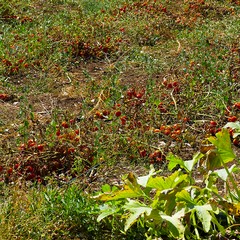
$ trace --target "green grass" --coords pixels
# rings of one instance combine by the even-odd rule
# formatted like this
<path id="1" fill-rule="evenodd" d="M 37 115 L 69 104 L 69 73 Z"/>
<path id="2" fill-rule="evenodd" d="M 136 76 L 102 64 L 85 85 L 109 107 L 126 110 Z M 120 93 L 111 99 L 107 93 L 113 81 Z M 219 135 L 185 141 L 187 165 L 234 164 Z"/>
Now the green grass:
<path id="1" fill-rule="evenodd" d="M 98 204 L 87 196 L 77 185 L 73 184 L 72 186 L 60 188 L 53 185 L 50 187 L 34 186 L 34 188 L 19 188 L 19 186 L 9 187 L 4 187 L 1 189 L 5 202 L 1 202 L 1 216 L 0 220 L 1 224 L 0 231 L 2 239 L 13 239 L 17 237 L 19 239 L 50 239 L 62 237 L 64 239 L 103 239 L 104 236 L 116 239 L 131 239 L 131 237 L 140 237 L 142 233 L 140 229 L 137 233 L 133 231 L 126 236 L 117 229 L 123 226 L 121 221 L 113 223 L 107 220 L 97 224 L 97 216 L 100 210 Z"/>
<path id="2" fill-rule="evenodd" d="M 199 150 L 206 137 L 213 135 L 228 122 L 229 118 L 235 116 L 239 121 L 240 111 L 234 104 L 240 102 L 239 91 L 239 56 L 240 10 L 239 1 L 196 1 L 151 1 L 111 1 L 105 0 L 89 1 L 81 0 L 21 1 L 0 1 L 0 177 L 4 194 L 1 198 L 1 202 L 4 206 L 1 215 L 5 219 L 1 227 L 6 239 L 22 236 L 21 239 L 47 239 L 74 234 L 69 230 L 84 223 L 78 219 L 74 226 L 67 219 L 65 206 L 58 202 L 54 208 L 59 210 L 64 209 L 62 213 L 58 213 L 62 222 L 57 222 L 55 210 L 46 214 L 43 209 L 50 209 L 44 196 L 46 189 L 39 189 L 39 196 L 34 187 L 23 192 L 21 189 L 8 186 L 17 182 L 37 181 L 51 187 L 52 180 L 67 182 L 73 178 L 82 178 L 87 171 L 99 163 L 98 178 L 93 180 L 97 188 L 116 177 L 111 169 L 110 177 L 101 172 L 116 166 L 118 176 L 134 168 L 147 167 L 152 162 L 157 169 L 162 169 L 167 173 L 165 157 L 170 151 L 186 159 Z M 30 199 L 23 209 L 17 202 L 18 195 Z M 63 190 L 56 187 L 51 193 L 64 198 Z M 13 203 L 11 221 L 6 221 L 7 211 Z M 101 225 L 96 225 L 97 229 L 85 229 L 86 235 L 98 230 Z M 233 139 L 237 152 L 239 147 L 239 138 Z M 93 220 L 85 210 L 86 218 L 89 224 Z M 70 196 L 71 199 L 84 197 L 80 191 L 78 196 Z M 32 211 L 30 206 L 35 203 L 36 212 Z M 44 225 L 49 226 L 49 232 L 44 232 Z M 157 156 L 159 150 L 163 154 L 160 160 Z M 211 126 L 210 121 L 215 121 L 218 126 Z M 86 198 L 86 205 L 93 203 Z"/>
<path id="3" fill-rule="evenodd" d="M 1 235 L 3 239 L 15 238 L 16 236 L 21 239 L 51 239 L 57 236 L 63 235 L 65 237 L 69 236 L 80 237 L 85 236 L 87 240 L 89 238 L 83 234 L 95 234 L 99 229 L 100 225 L 95 227 L 90 223 L 94 222 L 94 215 L 89 215 L 94 213 L 94 205 L 91 205 L 91 201 L 82 196 L 82 191 L 74 187 L 63 189 L 52 188 L 46 189 L 45 188 L 31 189 L 27 190 L 27 194 L 21 189 L 15 187 L 6 189 L 9 193 L 5 195 L 6 202 L 1 205 L 1 215 L 4 216 L 1 220 Z"/>

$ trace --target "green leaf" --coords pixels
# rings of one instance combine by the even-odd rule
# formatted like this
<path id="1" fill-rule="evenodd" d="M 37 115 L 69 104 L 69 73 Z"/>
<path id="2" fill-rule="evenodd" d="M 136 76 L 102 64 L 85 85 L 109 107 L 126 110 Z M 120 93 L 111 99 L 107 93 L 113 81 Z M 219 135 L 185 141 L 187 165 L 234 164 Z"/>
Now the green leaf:
<path id="1" fill-rule="evenodd" d="M 112 192 L 108 193 L 104 193 L 94 197 L 96 199 L 102 201 L 118 200 L 119 199 L 131 198 L 144 196 L 144 193 L 141 188 L 137 181 L 137 179 L 134 174 L 130 172 L 124 181 L 125 181 L 124 189 L 122 190 L 118 190 L 112 189 Z M 104 188 L 108 189 L 108 187 L 106 185 Z"/>
<path id="2" fill-rule="evenodd" d="M 156 173 L 155 170 L 152 165 L 150 166 L 151 168 L 148 175 L 139 177 L 137 179 L 138 184 L 144 187 L 146 187 L 148 182 L 150 178 L 151 177 Z"/>
<path id="3" fill-rule="evenodd" d="M 146 216 L 146 219 L 152 221 L 153 220 L 158 222 L 159 224 L 162 223 L 162 220 L 160 211 L 157 209 L 152 209 L 152 210 L 149 216 Z"/>
<path id="4" fill-rule="evenodd" d="M 116 207 L 111 207 L 107 204 L 104 204 L 101 208 L 101 214 L 98 216 L 97 221 L 98 222 L 99 222 L 106 217 L 107 217 L 114 214 L 115 213 L 116 213 L 121 209 Z"/>
<path id="5" fill-rule="evenodd" d="M 164 202 L 164 204 L 159 203 L 162 205 L 163 211 L 166 215 L 170 215 L 175 211 L 176 205 L 176 200 L 175 196 L 177 192 L 177 189 L 170 189 L 172 190 L 167 192 L 167 193 L 164 191 L 160 194 L 158 200 L 159 202 L 163 200 Z M 154 206 L 155 202 L 153 202 L 152 206 Z"/>
<path id="6" fill-rule="evenodd" d="M 112 186 L 112 192 L 114 192 L 120 189 L 116 186 Z"/>
<path id="7" fill-rule="evenodd" d="M 131 214 L 130 214 L 125 224 L 124 231 L 126 232 L 137 220 L 140 216 L 146 213 L 148 217 L 151 214 L 152 208 L 148 207 L 145 205 L 134 200 L 129 200 L 129 202 L 125 204 L 123 208 L 133 213 Z"/>
<path id="8" fill-rule="evenodd" d="M 217 189 L 216 183 L 218 179 L 218 174 L 214 172 L 210 171 L 209 171 L 205 181 L 206 187 L 210 192 L 214 192 L 214 193 L 218 194 L 218 187 Z"/>
<path id="9" fill-rule="evenodd" d="M 147 185 L 147 187 L 154 188 L 161 191 L 166 190 L 170 190 L 173 188 L 177 187 L 182 182 L 187 180 L 188 176 L 187 174 L 182 174 L 181 171 L 175 171 L 173 174 L 167 177 L 154 177 L 156 178 L 151 177 L 148 182 Z"/>
<path id="10" fill-rule="evenodd" d="M 101 189 L 103 193 L 104 192 L 111 192 L 111 186 L 109 184 L 106 184 L 102 185 Z"/>
<path id="11" fill-rule="evenodd" d="M 230 161 L 234 160 L 235 156 L 231 146 L 230 136 L 228 130 L 224 128 L 224 129 L 216 134 L 216 137 L 209 137 L 208 139 L 217 149 L 218 156 L 216 157 L 220 157 L 223 162 L 226 163 L 230 162 Z"/>
<path id="12" fill-rule="evenodd" d="M 137 181 L 137 179 L 135 175 L 133 174 L 135 173 L 130 172 L 127 176 L 125 180 L 124 178 L 124 181 L 128 187 L 136 192 L 139 191 L 141 191 L 140 186 Z"/>
<path id="13" fill-rule="evenodd" d="M 212 216 L 211 215 L 209 212 L 210 211 L 212 211 L 212 208 L 210 204 L 206 204 L 201 206 L 196 206 L 194 207 L 196 211 L 196 213 L 199 219 L 203 226 L 203 228 L 205 232 L 209 232 L 211 225 Z"/>
<path id="14" fill-rule="evenodd" d="M 183 209 L 171 216 L 165 215 L 161 215 L 162 219 L 166 221 L 168 224 L 169 230 L 174 237 L 179 237 L 177 238 L 183 239 L 184 235 L 184 233 L 185 229 L 183 224 L 181 223 L 180 219 L 185 215 L 184 210 L 185 209 Z"/>
<path id="15" fill-rule="evenodd" d="M 125 185 L 125 189 L 123 190 L 116 191 L 111 193 L 104 193 L 97 196 L 95 196 L 92 198 L 102 201 L 106 201 L 122 199 L 130 198 L 139 197 L 144 195 L 143 191 L 140 189 L 133 189 L 131 188 L 127 185 Z"/>
<path id="16" fill-rule="evenodd" d="M 190 172 L 192 171 L 194 166 L 194 165 L 205 155 L 200 152 L 199 152 L 194 155 L 192 160 L 184 161 L 183 163 L 185 167 L 185 169 L 186 169 Z"/>
<path id="17" fill-rule="evenodd" d="M 176 199 L 177 197 L 176 201 L 179 202 L 185 202 L 185 203 L 194 205 L 196 204 L 194 200 L 191 198 L 190 193 L 186 190 L 185 189 L 181 191 L 176 194 Z"/>
<path id="18" fill-rule="evenodd" d="M 168 164 L 168 168 L 170 171 L 178 165 L 183 168 L 185 167 L 183 162 L 184 162 L 182 158 L 176 156 L 172 153 L 169 153 L 166 158 L 169 162 Z"/>
<path id="19" fill-rule="evenodd" d="M 169 161 L 168 168 L 171 172 L 172 170 L 172 169 L 178 165 L 182 168 L 186 170 L 187 172 L 191 172 L 195 164 L 204 156 L 201 152 L 195 154 L 192 160 L 189 160 L 185 161 L 179 157 L 174 155 L 175 154 L 171 154 L 173 153 L 168 154 L 167 159 Z"/>
<path id="20" fill-rule="evenodd" d="M 212 170 L 212 171 L 222 166 L 222 162 L 221 157 L 218 151 L 216 150 L 218 149 L 211 149 L 213 150 L 209 150 L 206 154 L 206 159 L 207 163 L 206 166 L 208 170 Z"/>
<path id="21" fill-rule="evenodd" d="M 214 173 L 216 173 L 222 180 L 226 181 L 228 177 L 229 176 L 227 171 L 225 170 L 227 169 L 221 169 L 219 170 L 215 170 Z M 235 164 L 233 165 L 228 169 L 229 173 L 232 173 L 236 165 Z"/>

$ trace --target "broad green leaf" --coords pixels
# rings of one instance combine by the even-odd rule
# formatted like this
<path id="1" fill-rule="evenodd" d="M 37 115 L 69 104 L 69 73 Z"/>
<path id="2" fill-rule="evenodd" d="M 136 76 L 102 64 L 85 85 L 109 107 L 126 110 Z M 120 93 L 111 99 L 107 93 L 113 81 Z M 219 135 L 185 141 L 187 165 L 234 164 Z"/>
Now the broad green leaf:
<path id="1" fill-rule="evenodd" d="M 192 160 L 184 161 L 183 163 L 185 167 L 185 169 L 186 169 L 190 172 L 191 172 L 194 166 L 194 165 L 205 155 L 200 152 L 199 152 L 194 155 Z"/>
<path id="2" fill-rule="evenodd" d="M 180 220 L 184 215 L 185 214 L 183 208 L 182 210 L 171 216 L 165 215 L 161 215 L 162 219 L 166 221 L 168 224 L 169 230 L 174 237 L 179 237 L 177 238 L 183 239 L 184 235 L 184 233 L 185 229 L 183 224 L 182 224 Z"/>
<path id="3" fill-rule="evenodd" d="M 217 149 L 213 149 L 213 150 L 208 151 L 206 155 L 206 166 L 208 170 L 212 170 L 212 171 L 222 166 L 222 162 L 221 157 Z"/>
<path id="4" fill-rule="evenodd" d="M 130 172 L 127 176 L 127 177 L 124 181 L 128 187 L 136 192 L 141 191 L 140 185 L 138 184 L 136 176 L 135 177 L 134 173 Z"/>
<path id="5" fill-rule="evenodd" d="M 97 221 L 99 222 L 106 217 L 110 216 L 111 215 L 112 215 L 120 210 L 120 208 L 115 207 L 111 207 L 108 205 L 103 205 L 101 210 L 101 214 L 98 216 Z"/>
<path id="6" fill-rule="evenodd" d="M 147 187 L 154 188 L 161 191 L 165 190 L 169 190 L 178 186 L 182 182 L 187 180 L 188 176 L 187 174 L 182 174 L 181 171 L 175 171 L 173 174 L 167 177 L 154 177 L 156 178 L 151 177 L 149 180 L 147 184 Z"/>
<path id="7" fill-rule="evenodd" d="M 186 190 L 185 189 L 181 191 L 176 194 L 176 199 L 177 197 L 176 201 L 179 202 L 185 202 L 189 204 L 195 205 L 196 204 L 194 200 L 191 198 L 190 193 Z"/>
<path id="8" fill-rule="evenodd" d="M 135 177 L 134 173 L 130 172 L 127 176 L 127 178 L 123 181 L 127 182 L 127 185 L 130 185 L 134 188 L 138 188 L 139 186 L 137 182 L 136 175 Z"/>
<path id="9" fill-rule="evenodd" d="M 112 192 L 114 192 L 120 189 L 116 186 L 112 186 Z"/>
<path id="10" fill-rule="evenodd" d="M 151 214 L 152 208 L 148 207 L 145 205 L 134 200 L 129 200 L 129 202 L 125 204 L 123 208 L 126 210 L 130 211 L 131 213 L 126 221 L 124 229 L 125 232 L 136 222 L 139 217 L 145 213 L 146 213 L 147 217 L 148 216 Z"/>
<path id="11" fill-rule="evenodd" d="M 137 220 L 141 214 L 141 212 L 133 212 L 135 213 L 130 214 L 126 221 L 124 228 L 125 233 Z"/>
<path id="12" fill-rule="evenodd" d="M 161 200 L 160 201 L 161 191 L 159 190 L 157 190 L 152 202 L 151 207 L 154 209 L 158 208 L 159 203 Z M 163 205 L 162 203 L 161 205 Z"/>
<path id="13" fill-rule="evenodd" d="M 217 151 L 222 161 L 225 163 L 232 161 L 235 157 L 235 155 L 232 149 L 231 144 L 230 137 L 229 133 L 227 129 L 222 129 L 222 131 L 218 132 L 216 135 L 216 137 L 209 137 L 208 139 L 217 149 Z"/>
<path id="14" fill-rule="evenodd" d="M 176 205 L 178 204 L 176 201 L 176 194 L 178 191 L 177 187 L 176 189 L 174 189 L 170 192 L 167 194 L 161 194 L 161 196 L 159 198 L 160 201 L 161 199 L 165 200 L 164 211 L 165 214 L 168 215 L 172 215 L 172 214 L 175 210 L 176 209 Z"/>
<path id="15" fill-rule="evenodd" d="M 167 160 L 169 161 L 168 168 L 170 171 L 175 167 L 178 165 L 182 168 L 189 172 L 191 172 L 195 164 L 204 156 L 201 152 L 195 154 L 192 160 L 189 160 L 185 161 L 179 157 L 171 153 L 167 156 Z"/>
<path id="16" fill-rule="evenodd" d="M 195 206 L 194 208 L 196 211 L 196 213 L 199 219 L 203 226 L 203 228 L 205 232 L 209 232 L 211 225 L 212 216 L 211 215 L 209 212 L 210 211 L 212 211 L 212 208 L 210 204 L 204 204 L 206 205 L 199 206 Z"/>
<path id="17" fill-rule="evenodd" d="M 97 196 L 93 197 L 96 199 L 102 201 L 106 201 L 122 199 L 129 198 L 139 197 L 144 195 L 143 191 L 140 189 L 133 189 L 126 185 L 124 190 L 114 191 L 116 192 L 111 193 L 107 193 L 101 194 Z"/>
<path id="18" fill-rule="evenodd" d="M 150 177 L 151 177 L 155 174 L 155 170 L 152 165 L 148 175 L 139 177 L 137 179 L 138 184 L 144 187 L 146 187 Z"/>
<path id="19" fill-rule="evenodd" d="M 168 168 L 170 171 L 178 165 L 183 168 L 185 167 L 183 162 L 184 162 L 182 158 L 176 156 L 172 153 L 169 153 L 166 158 L 169 162 L 168 164 Z"/>
<path id="20" fill-rule="evenodd" d="M 109 184 L 106 184 L 102 185 L 101 189 L 103 193 L 104 192 L 111 192 L 111 186 Z"/>
<path id="21" fill-rule="evenodd" d="M 159 224 L 162 222 L 161 214 L 159 210 L 157 209 L 152 209 L 152 210 L 149 216 L 146 216 L 146 219 L 151 220 L 157 221 Z"/>
<path id="22" fill-rule="evenodd" d="M 191 172 L 195 164 L 195 161 L 193 160 L 186 160 L 188 161 L 184 161 L 184 166 L 186 167 L 183 167 L 189 171 L 187 172 Z"/>
<path id="23" fill-rule="evenodd" d="M 218 170 L 215 170 L 214 173 L 216 173 L 222 180 L 226 181 L 229 175 L 228 174 L 226 170 L 227 169 L 222 169 Z M 235 164 L 233 165 L 228 169 L 229 173 L 232 173 L 236 165 Z"/>
<path id="24" fill-rule="evenodd" d="M 147 188 L 148 187 L 155 189 L 163 190 L 167 188 L 166 187 L 164 180 L 164 177 L 160 176 L 162 177 L 157 176 L 157 177 L 152 178 L 154 177 L 152 177 L 150 178 L 147 184 Z"/>

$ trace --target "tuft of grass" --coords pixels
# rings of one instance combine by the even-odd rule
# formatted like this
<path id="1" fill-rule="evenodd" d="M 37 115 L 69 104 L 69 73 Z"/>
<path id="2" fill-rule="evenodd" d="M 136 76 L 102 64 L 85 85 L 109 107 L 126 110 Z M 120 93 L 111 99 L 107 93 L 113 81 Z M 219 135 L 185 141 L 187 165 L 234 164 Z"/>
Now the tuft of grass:
<path id="1" fill-rule="evenodd" d="M 96 210 L 96 207 L 90 199 L 79 189 L 75 186 L 72 186 L 66 189 L 59 189 L 54 187 L 44 188 L 41 187 L 29 189 L 23 189 L 16 186 L 2 189 L 4 192 L 4 198 L 1 196 L 1 238 L 4 239 L 15 238 L 16 236 L 20 239 L 51 239 L 57 236 L 61 235 L 65 238 L 73 236 L 88 239 L 90 235 L 94 235 L 100 231 L 100 226 L 92 225 L 96 216 L 92 215 Z"/>
<path id="2" fill-rule="evenodd" d="M 35 186 L 32 188 L 20 186 L 12 186 L 12 187 L 1 185 L 1 189 L 2 193 L 0 205 L 1 205 L 0 220 L 1 225 L 0 230 L 2 240 L 13 238 L 24 239 L 51 239 L 55 238 L 72 239 L 101 239 L 104 237 L 111 239 L 132 239 L 132 237 L 141 237 L 141 230 L 137 234 L 136 229 L 132 231 L 126 236 L 120 230 L 123 226 L 121 222 L 102 221 L 101 223 L 97 222 L 97 217 L 100 210 L 100 205 L 83 192 L 77 185 L 72 185 L 68 187 L 60 188 L 54 185 L 46 187 L 39 186 Z"/>

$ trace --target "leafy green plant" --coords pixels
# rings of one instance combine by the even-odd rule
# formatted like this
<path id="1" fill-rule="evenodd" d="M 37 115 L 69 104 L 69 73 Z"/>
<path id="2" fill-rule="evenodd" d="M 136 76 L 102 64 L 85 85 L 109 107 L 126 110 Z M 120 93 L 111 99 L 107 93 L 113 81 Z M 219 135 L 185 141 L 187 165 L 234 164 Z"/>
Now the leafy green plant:
<path id="1" fill-rule="evenodd" d="M 127 232 L 136 222 L 142 224 L 146 229 L 145 236 L 149 239 L 165 236 L 172 238 L 189 239 L 200 239 L 204 236 L 217 235 L 218 233 L 225 234 L 225 223 L 219 220 L 219 216 L 223 215 L 228 225 L 234 224 L 235 217 L 239 217 L 239 211 L 229 214 L 229 205 L 236 210 L 239 208 L 239 191 L 232 175 L 235 168 L 235 164 L 231 167 L 227 167 L 226 163 L 232 162 L 235 157 L 231 145 L 229 134 L 227 130 L 224 129 L 215 136 L 208 139 L 212 144 L 207 154 L 197 153 L 192 160 L 186 161 L 170 153 L 167 157 L 169 170 L 173 170 L 177 166 L 180 168 L 167 177 L 162 176 L 158 176 L 158 172 L 152 167 L 148 175 L 137 178 L 133 173 L 129 173 L 124 180 L 124 186 L 120 189 L 109 190 L 94 197 L 96 199 L 105 202 L 103 206 L 102 211 L 98 218 L 98 222 L 111 215 L 117 216 L 122 213 L 121 219 L 125 219 L 124 231 Z M 217 185 L 217 179 L 221 179 L 226 183 L 230 180 L 232 187 L 228 186 L 228 191 L 226 197 L 219 191 Z M 198 179 L 194 175 L 198 170 L 204 174 Z"/>
<path id="2" fill-rule="evenodd" d="M 88 197 L 80 188 L 75 185 L 63 188 L 59 188 L 53 185 L 46 187 L 39 186 L 34 186 L 30 189 L 24 186 L 24 190 L 19 188 L 18 186 L 14 186 L 10 189 L 3 185 L 0 186 L 4 192 L 1 196 L 0 201 L 0 222 L 1 224 L 0 229 L 1 239 L 6 239 L 13 238 L 17 235 L 19 239 L 51 239 L 60 234 L 64 237 L 76 236 L 89 239 L 89 235 L 98 240 L 98 235 L 101 230 L 102 224 L 91 224 L 96 222 L 96 214 L 98 211 L 98 204 Z"/>

